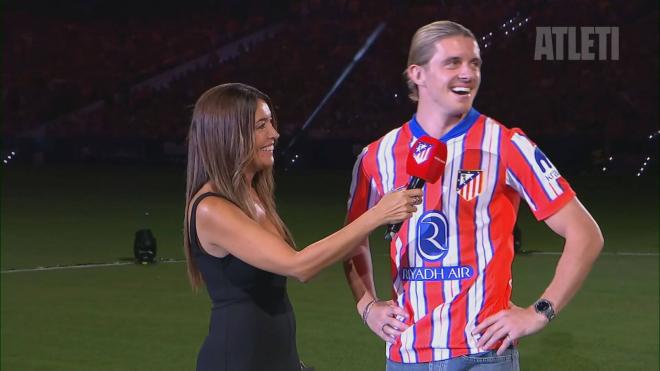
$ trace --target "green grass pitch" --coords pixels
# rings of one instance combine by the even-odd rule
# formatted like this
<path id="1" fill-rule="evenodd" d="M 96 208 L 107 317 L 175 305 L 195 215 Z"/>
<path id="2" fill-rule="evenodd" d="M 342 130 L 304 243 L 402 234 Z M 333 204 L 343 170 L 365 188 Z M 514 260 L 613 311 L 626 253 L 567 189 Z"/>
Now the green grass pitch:
<path id="1" fill-rule="evenodd" d="M 125 261 L 132 257 L 133 232 L 144 227 L 151 228 L 157 239 L 160 258 L 182 259 L 181 241 L 184 171 L 181 167 L 89 166 L 57 166 L 38 169 L 8 168 L 2 173 L 1 256 L 1 370 L 193 370 L 196 354 L 207 330 L 209 309 L 206 292 L 192 293 L 187 283 L 183 263 L 161 263 L 151 266 L 129 265 L 81 269 L 6 273 L 10 269 L 46 266 Z M 522 370 L 658 370 L 658 179 L 624 178 L 569 178 L 581 199 L 600 224 L 606 239 L 605 254 L 600 257 L 582 290 L 556 320 L 541 333 L 520 341 Z M 336 264 L 305 285 L 289 280 L 289 293 L 297 316 L 298 346 L 302 359 L 320 371 L 353 370 L 384 370 L 384 344 L 361 324 L 340 266 Z M 278 205 L 299 246 L 304 246 L 341 227 L 349 180 L 348 173 L 284 175 L 278 177 Z M 520 305 L 529 305 L 539 295 L 552 276 L 558 255 L 519 255 L 514 262 L 513 301 Z M 562 242 L 542 223 L 535 222 L 523 204 L 520 219 L 525 250 L 560 252 Z M 380 295 L 389 293 L 389 268 L 381 230 L 373 234 L 372 245 L 376 279 Z M 323 197 L 314 196 L 310 190 L 315 187 L 323 189 Z M 616 254 L 628 252 L 647 253 L 639 256 Z"/>

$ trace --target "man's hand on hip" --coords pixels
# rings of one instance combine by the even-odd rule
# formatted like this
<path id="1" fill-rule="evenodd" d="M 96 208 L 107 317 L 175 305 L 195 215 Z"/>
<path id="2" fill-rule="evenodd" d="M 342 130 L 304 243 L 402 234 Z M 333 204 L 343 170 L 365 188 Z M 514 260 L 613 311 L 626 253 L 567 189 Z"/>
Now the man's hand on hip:
<path id="1" fill-rule="evenodd" d="M 510 308 L 499 312 L 487 318 L 472 331 L 472 335 L 483 334 L 478 342 L 479 349 L 487 350 L 492 348 L 497 341 L 502 340 L 502 343 L 498 349 L 497 354 L 500 355 L 511 345 L 517 340 L 525 336 L 531 335 L 539 331 L 547 325 L 548 319 L 544 316 L 536 312 L 533 307 L 523 308 L 511 304 Z"/>
<path id="2" fill-rule="evenodd" d="M 404 320 L 408 318 L 408 315 L 403 308 L 399 307 L 392 299 L 388 301 L 378 301 L 373 304 L 366 319 L 366 323 L 371 330 L 382 339 L 389 343 L 393 343 L 409 326 L 404 323 L 400 319 Z"/>

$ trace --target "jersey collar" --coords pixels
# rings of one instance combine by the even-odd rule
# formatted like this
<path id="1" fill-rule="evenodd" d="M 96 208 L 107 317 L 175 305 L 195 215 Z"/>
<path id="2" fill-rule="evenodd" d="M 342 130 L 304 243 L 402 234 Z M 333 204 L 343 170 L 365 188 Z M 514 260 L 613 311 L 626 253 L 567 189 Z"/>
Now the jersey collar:
<path id="1" fill-rule="evenodd" d="M 454 127 L 448 132 L 440 138 L 440 141 L 445 142 L 462 135 L 466 133 L 472 126 L 476 121 L 481 114 L 475 109 L 471 108 L 467 115 Z M 417 120 L 415 114 L 409 122 L 409 127 L 414 137 L 419 138 L 423 136 L 431 136 L 424 131 L 424 130 Z"/>

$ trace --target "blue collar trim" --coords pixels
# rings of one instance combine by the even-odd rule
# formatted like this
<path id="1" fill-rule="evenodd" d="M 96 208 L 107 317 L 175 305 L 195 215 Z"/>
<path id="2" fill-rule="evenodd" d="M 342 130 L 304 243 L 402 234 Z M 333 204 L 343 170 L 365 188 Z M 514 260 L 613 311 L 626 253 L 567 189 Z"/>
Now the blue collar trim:
<path id="1" fill-rule="evenodd" d="M 472 126 L 476 121 L 481 114 L 475 109 L 471 108 L 467 115 L 453 128 L 440 139 L 440 141 L 445 142 L 449 141 L 449 140 L 460 136 L 466 133 Z M 417 120 L 415 113 L 409 123 L 410 129 L 414 137 L 418 138 L 424 136 L 431 136 L 424 131 L 424 130 Z"/>

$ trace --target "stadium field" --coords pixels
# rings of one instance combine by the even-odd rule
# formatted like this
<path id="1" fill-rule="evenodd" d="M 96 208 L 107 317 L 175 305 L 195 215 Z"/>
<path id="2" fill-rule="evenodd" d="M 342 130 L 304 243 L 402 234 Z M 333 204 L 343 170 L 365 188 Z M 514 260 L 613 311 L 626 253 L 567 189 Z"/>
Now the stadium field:
<path id="1" fill-rule="evenodd" d="M 77 166 L 11 167 L 3 171 L 1 229 L 1 370 L 194 370 L 195 355 L 207 329 L 209 305 L 205 292 L 192 293 L 186 280 L 184 263 L 164 262 L 149 266 L 123 265 L 72 269 L 13 271 L 17 269 L 111 262 L 127 263 L 131 260 L 134 231 L 148 226 L 158 239 L 158 258 L 180 260 L 184 178 L 182 167 L 97 166 Z M 605 249 L 580 293 L 551 325 L 540 334 L 520 340 L 522 370 L 658 370 L 658 224 L 658 181 L 653 178 L 583 177 L 567 177 L 601 226 L 606 239 Z M 290 280 L 289 292 L 297 317 L 299 351 L 303 360 L 320 371 L 349 370 L 384 370 L 384 345 L 361 324 L 340 265 L 335 265 L 305 285 Z M 283 219 L 288 223 L 300 247 L 316 240 L 342 225 L 349 178 L 349 173 L 316 173 L 312 174 L 285 174 L 278 177 L 278 202 Z M 562 242 L 541 223 L 535 222 L 523 204 L 520 219 L 524 249 L 535 253 L 518 255 L 514 263 L 513 301 L 521 305 L 529 305 L 550 281 Z M 389 268 L 381 230 L 371 236 L 375 275 L 381 296 L 388 294 Z M 315 196 L 311 189 L 320 189 L 324 197 Z"/>

